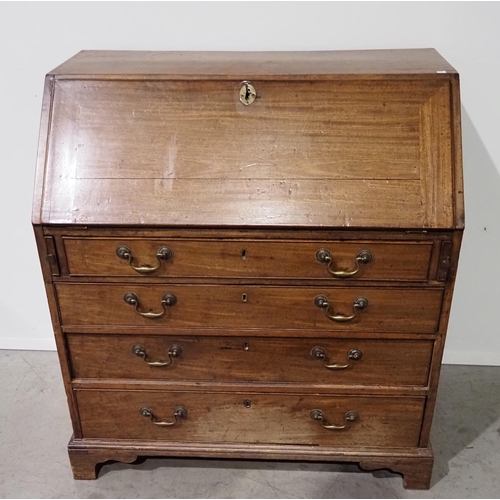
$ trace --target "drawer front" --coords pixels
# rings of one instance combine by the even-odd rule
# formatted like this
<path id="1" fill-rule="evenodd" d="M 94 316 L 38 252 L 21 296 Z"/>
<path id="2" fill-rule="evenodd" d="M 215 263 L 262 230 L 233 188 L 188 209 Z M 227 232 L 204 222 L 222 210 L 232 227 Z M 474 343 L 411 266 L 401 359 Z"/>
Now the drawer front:
<path id="1" fill-rule="evenodd" d="M 435 332 L 438 324 L 443 291 L 437 288 L 374 288 L 364 287 L 354 288 L 229 286 L 205 285 L 164 285 L 66 284 L 58 283 L 56 287 L 63 325 L 106 325 L 145 326 L 167 328 L 251 328 L 314 329 L 326 331 L 395 332 Z M 367 301 L 355 300 L 363 296 Z M 144 314 L 155 314 L 146 318 Z"/>
<path id="2" fill-rule="evenodd" d="M 65 238 L 64 242 L 70 276 L 145 276 L 193 277 L 286 278 L 345 279 L 344 273 L 353 274 L 346 279 L 423 281 L 427 279 L 432 246 L 432 242 L 385 242 L 381 243 L 366 241 L 355 242 L 329 241 L 302 242 L 288 241 L 226 241 L 204 240 L 149 239 Z M 163 254 L 164 258 L 157 259 L 157 255 L 163 247 L 169 248 L 171 253 Z M 316 255 L 322 249 L 329 251 L 329 257 L 325 258 L 326 253 Z M 124 252 L 124 247 L 130 251 Z"/>
<path id="3" fill-rule="evenodd" d="M 84 438 L 159 440 L 195 442 L 306 444 L 333 446 L 386 446 L 394 447 L 417 446 L 425 398 L 401 397 L 337 397 L 298 395 L 229 393 L 77 390 L 76 394 Z M 311 417 L 312 410 L 321 410 L 323 421 Z M 325 429 L 322 425 L 347 426 L 342 429 Z M 178 418 L 173 415 L 180 406 L 186 412 L 178 411 Z M 174 423 L 169 426 L 154 423 Z M 352 420 L 346 420 L 347 413 Z"/>
<path id="4" fill-rule="evenodd" d="M 74 378 L 103 378 L 150 379 L 176 381 L 299 383 L 346 385 L 426 386 L 433 345 L 433 341 L 389 340 L 289 339 L 238 337 L 185 337 L 146 335 L 98 335 L 68 334 L 67 338 Z"/>

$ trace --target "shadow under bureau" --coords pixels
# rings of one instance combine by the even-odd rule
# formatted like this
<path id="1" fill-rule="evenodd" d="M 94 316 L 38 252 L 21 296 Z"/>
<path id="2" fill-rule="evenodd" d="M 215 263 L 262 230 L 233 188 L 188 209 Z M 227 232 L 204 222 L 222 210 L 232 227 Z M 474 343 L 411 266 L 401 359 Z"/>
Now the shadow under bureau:
<path id="1" fill-rule="evenodd" d="M 433 49 L 331 52 L 81 52 L 46 76 L 33 210 L 34 227 L 74 433 L 68 448 L 75 479 L 96 478 L 96 465 L 109 460 L 132 462 L 139 456 L 168 456 L 357 462 L 365 470 L 386 468 L 403 474 L 406 488 L 429 488 L 433 461 L 429 437 L 464 222 L 458 74 Z"/>

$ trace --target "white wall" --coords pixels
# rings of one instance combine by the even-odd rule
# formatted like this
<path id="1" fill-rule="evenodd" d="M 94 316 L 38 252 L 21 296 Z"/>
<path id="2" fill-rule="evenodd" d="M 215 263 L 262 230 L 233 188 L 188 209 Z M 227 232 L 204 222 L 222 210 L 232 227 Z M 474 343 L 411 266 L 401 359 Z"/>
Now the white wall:
<path id="1" fill-rule="evenodd" d="M 445 355 L 446 363 L 500 364 L 500 330 L 498 321 L 500 272 L 499 252 L 500 246 L 500 56 L 500 3 L 392 3 L 326 3 L 209 3 L 120 3 L 18 3 L 0 3 L 0 157 L 1 165 L 0 204 L 2 219 L 0 254 L 0 348 L 53 349 L 54 345 L 40 270 L 30 223 L 31 200 L 43 80 L 44 74 L 82 49 L 191 50 L 312 50 L 434 47 L 461 73 L 463 114 L 463 142 L 465 169 L 466 227 Z"/>

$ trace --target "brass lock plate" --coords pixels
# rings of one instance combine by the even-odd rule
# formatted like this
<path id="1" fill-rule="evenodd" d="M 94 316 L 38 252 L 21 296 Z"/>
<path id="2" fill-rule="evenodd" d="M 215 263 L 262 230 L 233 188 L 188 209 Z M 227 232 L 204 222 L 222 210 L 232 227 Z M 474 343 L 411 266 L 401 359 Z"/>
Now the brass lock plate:
<path id="1" fill-rule="evenodd" d="M 256 97 L 256 91 L 253 85 L 247 81 L 243 81 L 239 93 L 239 98 L 241 103 L 245 105 L 250 105 L 255 101 Z"/>

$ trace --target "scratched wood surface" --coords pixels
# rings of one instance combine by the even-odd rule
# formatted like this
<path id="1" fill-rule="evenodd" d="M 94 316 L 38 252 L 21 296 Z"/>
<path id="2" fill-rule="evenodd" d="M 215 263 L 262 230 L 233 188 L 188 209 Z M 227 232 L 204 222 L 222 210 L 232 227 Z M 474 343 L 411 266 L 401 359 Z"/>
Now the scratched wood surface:
<path id="1" fill-rule="evenodd" d="M 58 283 L 56 287 L 61 317 L 63 325 L 126 325 L 142 327 L 173 328 L 254 328 L 267 329 L 271 328 L 314 329 L 325 331 L 372 331 L 433 333 L 437 328 L 443 292 L 441 288 L 377 288 L 359 287 L 355 288 L 313 287 L 219 286 L 211 285 L 77 284 Z M 356 318 L 347 322 L 335 322 L 326 317 L 325 310 L 316 306 L 313 301 L 318 294 L 326 296 L 331 305 L 330 314 L 353 315 L 353 302 L 360 296 L 366 297 L 369 303 L 366 309 L 358 312 Z M 174 306 L 166 307 L 166 313 L 160 318 L 152 319 L 141 316 L 132 305 L 125 302 L 124 295 L 130 292 L 135 293 L 139 301 L 139 312 L 162 313 L 161 300 L 166 293 L 174 294 L 178 301 Z"/>
<path id="2" fill-rule="evenodd" d="M 305 383 L 335 385 L 351 384 L 358 385 L 426 386 L 429 366 L 433 345 L 433 341 L 389 340 L 344 340 L 327 338 L 305 339 L 283 339 L 244 337 L 195 337 L 143 335 L 93 335 L 69 334 L 67 338 L 74 378 L 159 380 L 172 381 L 205 381 L 285 383 Z M 145 362 L 167 362 L 169 349 L 174 345 L 180 347 L 182 353 L 167 366 L 150 366 Z M 321 347 L 325 353 L 325 360 L 315 358 L 311 353 L 313 347 Z M 146 360 L 133 354 L 134 345 L 142 345 L 146 353 Z M 348 359 L 348 353 L 354 349 L 361 351 L 361 357 L 356 360 Z M 333 370 L 322 365 L 327 364 L 349 365 L 345 368 Z"/>
<path id="3" fill-rule="evenodd" d="M 254 81 L 258 97 L 249 107 L 239 102 L 240 81 L 55 81 L 40 215 L 44 223 L 67 224 L 262 226 L 391 227 L 445 228 L 454 226 L 450 86 L 449 81 L 427 79 L 410 81 L 334 81 L 288 82 Z"/>
<path id="4" fill-rule="evenodd" d="M 76 393 L 84 438 L 159 440 L 182 440 L 189 442 L 271 443 L 292 444 L 314 444 L 324 446 L 417 446 L 425 398 L 397 397 L 339 397 L 269 394 L 244 394 L 199 392 L 108 391 L 78 390 Z M 345 414 L 350 411 L 359 413 L 359 420 L 348 424 L 345 429 L 334 431 L 322 428 L 317 421 L 311 419 L 310 412 L 315 409 L 321 409 L 331 425 L 345 425 Z M 183 406 L 187 411 L 187 417 L 174 426 L 159 427 L 139 412 L 142 406 L 150 407 L 157 420 L 174 421 L 173 414 L 177 406 Z M 248 408 L 244 403 L 245 399 L 251 403 Z"/>
<path id="5" fill-rule="evenodd" d="M 158 270 L 147 277 L 216 277 L 307 278 L 336 280 L 328 273 L 328 265 L 316 260 L 316 253 L 323 248 L 329 251 L 333 260 L 332 272 L 356 270 L 355 261 L 360 251 L 367 250 L 374 256 L 367 265 L 360 265 L 360 271 L 348 281 L 369 280 L 380 280 L 423 281 L 427 279 L 432 247 L 432 241 L 403 243 L 362 241 L 351 243 L 343 241 L 327 240 L 311 242 L 295 241 L 238 241 L 166 239 L 92 238 L 66 238 L 64 240 L 64 249 L 68 260 L 69 274 L 73 276 L 141 276 L 140 272 L 134 271 L 128 261 L 118 258 L 116 250 L 124 244 L 132 253 L 134 266 L 143 265 L 158 266 L 156 255 L 161 247 L 166 246 L 172 250 L 172 257 L 162 262 Z"/>

